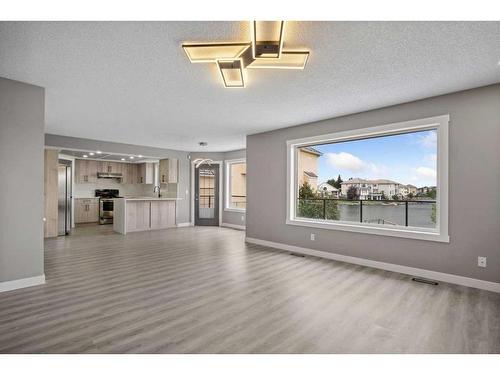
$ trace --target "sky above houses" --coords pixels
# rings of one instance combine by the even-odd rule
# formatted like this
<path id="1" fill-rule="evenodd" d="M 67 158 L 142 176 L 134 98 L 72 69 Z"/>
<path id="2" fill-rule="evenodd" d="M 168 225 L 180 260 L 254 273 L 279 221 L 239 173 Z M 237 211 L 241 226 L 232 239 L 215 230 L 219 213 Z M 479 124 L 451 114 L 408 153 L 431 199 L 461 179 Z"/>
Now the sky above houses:
<path id="1" fill-rule="evenodd" d="M 405 184 L 411 184 L 419 187 L 436 185 L 436 178 L 437 134 L 436 130 L 428 130 L 418 132 L 374 138 L 313 146 L 323 154 L 318 161 L 318 183 L 324 182 L 331 178 L 336 178 L 340 174 L 343 181 L 353 177 L 369 179 L 390 179 Z"/>

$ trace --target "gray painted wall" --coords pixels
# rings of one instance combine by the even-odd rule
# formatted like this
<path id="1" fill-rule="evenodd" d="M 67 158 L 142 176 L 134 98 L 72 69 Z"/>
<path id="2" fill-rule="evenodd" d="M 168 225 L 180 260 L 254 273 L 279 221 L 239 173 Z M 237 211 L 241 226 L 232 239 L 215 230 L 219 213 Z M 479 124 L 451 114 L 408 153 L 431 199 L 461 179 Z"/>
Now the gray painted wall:
<path id="1" fill-rule="evenodd" d="M 201 152 L 191 153 L 191 160 L 195 160 L 197 158 L 209 158 L 215 161 L 222 161 L 236 159 L 246 158 L 246 150 L 235 150 L 237 151 L 223 152 L 209 152 L 203 153 Z M 222 214 L 222 222 L 229 224 L 244 226 L 246 225 L 246 214 L 241 212 L 227 211 L 223 209 Z M 222 196 L 224 200 L 226 192 L 225 185 L 225 168 L 224 163 L 222 167 L 223 179 L 223 194 Z M 224 201 L 223 206 L 224 208 Z"/>
<path id="2" fill-rule="evenodd" d="M 188 158 L 188 152 L 149 147 L 87 139 L 46 134 L 45 137 L 45 145 L 48 146 L 60 148 L 87 150 L 100 150 L 113 153 L 136 154 L 140 154 L 145 156 L 161 158 L 177 158 L 179 161 L 179 182 L 177 187 L 178 191 L 178 197 L 183 199 L 177 202 L 177 223 L 188 223 L 190 220 L 190 162 Z M 168 191 L 167 196 L 173 196 L 176 192 Z M 173 186 L 169 184 L 169 190 Z"/>
<path id="3" fill-rule="evenodd" d="M 351 256 L 453 274 L 496 282 L 500 281 L 500 84 L 427 99 L 285 129 L 247 136 L 247 172 L 249 177 L 247 184 L 247 236 L 255 238 Z M 286 225 L 286 140 L 435 116 L 450 113 L 449 149 L 449 224 L 450 244 L 339 231 Z M 477 268 L 477 256 L 487 256 L 487 268 Z M 310 241 L 310 233 L 316 233 L 316 242 Z"/>
<path id="4" fill-rule="evenodd" d="M 44 172 L 43 166 L 44 160 L 44 100 L 45 96 L 43 88 L 7 79 L 0 78 L 0 174 L 2 181 L 0 195 L 0 282 L 39 276 L 44 273 L 43 254 Z"/>

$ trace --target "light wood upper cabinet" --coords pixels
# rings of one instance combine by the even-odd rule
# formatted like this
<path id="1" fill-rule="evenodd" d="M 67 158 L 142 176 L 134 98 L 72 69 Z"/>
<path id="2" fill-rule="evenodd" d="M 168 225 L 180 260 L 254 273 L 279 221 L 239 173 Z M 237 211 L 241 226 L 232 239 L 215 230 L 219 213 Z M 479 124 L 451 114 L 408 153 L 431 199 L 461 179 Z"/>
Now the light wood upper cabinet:
<path id="1" fill-rule="evenodd" d="M 75 223 L 91 223 L 99 221 L 99 202 L 98 198 L 75 198 Z"/>
<path id="2" fill-rule="evenodd" d="M 123 177 L 122 182 L 128 184 L 137 184 L 138 168 L 137 164 L 125 163 L 127 164 L 124 163 L 122 167 L 122 171 Z"/>
<path id="3" fill-rule="evenodd" d="M 75 159 L 75 183 L 96 183 L 97 179 L 98 164 L 99 162 L 91 160 Z"/>
<path id="4" fill-rule="evenodd" d="M 154 182 L 154 164 L 152 163 L 140 163 L 142 164 L 138 164 L 138 170 L 137 183 L 142 184 L 153 184 Z"/>
<path id="5" fill-rule="evenodd" d="M 122 173 L 122 163 L 107 161 L 99 161 L 98 164 L 98 172 L 103 173 Z"/>
<path id="6" fill-rule="evenodd" d="M 164 159 L 160 160 L 159 170 L 160 174 L 160 184 L 173 183 L 178 183 L 178 159 L 171 158 L 169 159 Z"/>

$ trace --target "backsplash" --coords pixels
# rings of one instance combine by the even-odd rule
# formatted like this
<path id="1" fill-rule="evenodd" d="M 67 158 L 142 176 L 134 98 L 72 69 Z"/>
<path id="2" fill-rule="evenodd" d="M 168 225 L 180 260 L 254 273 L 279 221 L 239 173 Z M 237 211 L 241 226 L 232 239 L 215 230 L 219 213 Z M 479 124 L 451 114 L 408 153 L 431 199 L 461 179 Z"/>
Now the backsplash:
<path id="1" fill-rule="evenodd" d="M 95 197 L 95 189 L 118 189 L 120 196 L 154 196 L 153 192 L 154 186 L 153 184 L 123 184 L 111 179 L 98 179 L 96 183 L 74 184 L 74 189 L 73 196 L 76 198 L 86 198 Z M 177 184 L 168 184 L 168 186 L 162 184 L 162 196 L 167 197 L 176 197 Z"/>

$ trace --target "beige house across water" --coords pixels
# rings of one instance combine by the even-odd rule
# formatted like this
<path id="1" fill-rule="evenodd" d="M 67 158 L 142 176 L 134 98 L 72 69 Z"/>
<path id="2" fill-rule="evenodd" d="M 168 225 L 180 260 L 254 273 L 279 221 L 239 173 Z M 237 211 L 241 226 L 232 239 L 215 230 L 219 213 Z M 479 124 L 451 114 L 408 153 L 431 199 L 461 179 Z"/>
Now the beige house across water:
<path id="1" fill-rule="evenodd" d="M 298 156 L 297 168 L 298 174 L 298 187 L 302 186 L 305 182 L 309 183 L 313 191 L 317 191 L 318 181 L 318 159 L 322 154 L 321 152 L 311 147 L 303 147 L 299 149 Z"/>

